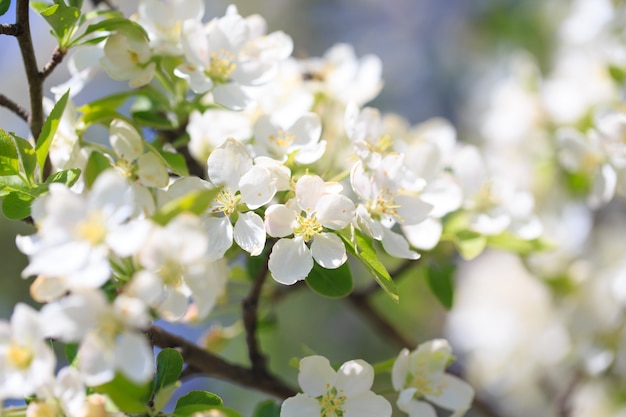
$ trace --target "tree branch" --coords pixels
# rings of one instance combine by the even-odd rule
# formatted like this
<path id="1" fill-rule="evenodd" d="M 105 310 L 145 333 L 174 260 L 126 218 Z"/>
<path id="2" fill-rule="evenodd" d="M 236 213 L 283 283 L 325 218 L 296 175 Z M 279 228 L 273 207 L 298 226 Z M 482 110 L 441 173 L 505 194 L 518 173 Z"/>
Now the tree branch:
<path id="1" fill-rule="evenodd" d="M 267 360 L 261 351 L 257 336 L 258 312 L 258 305 L 262 287 L 266 279 L 268 271 L 269 254 L 268 254 L 258 272 L 249 295 L 242 301 L 244 327 L 246 332 L 246 341 L 248 348 L 248 353 L 253 371 L 263 373 L 267 372 Z"/>
<path id="2" fill-rule="evenodd" d="M 17 38 L 24 65 L 27 78 L 30 100 L 30 116 L 28 120 L 33 137 L 37 138 L 41 132 L 44 120 L 43 105 L 43 79 L 40 75 L 37 64 L 31 35 L 29 17 L 29 0 L 17 0 L 16 9 L 16 24 L 22 28 L 22 33 Z"/>
<path id="3" fill-rule="evenodd" d="M 10 110 L 22 119 L 27 122 L 28 122 L 30 116 L 28 111 L 24 108 L 4 95 L 0 93 L 0 106 L 4 107 Z"/>
<path id="4" fill-rule="evenodd" d="M 18 24 L 0 24 L 0 35 L 19 36 L 23 33 L 23 28 Z"/>
<path id="5" fill-rule="evenodd" d="M 39 74 L 40 78 L 43 80 L 48 77 L 53 70 L 61 63 L 67 51 L 62 50 L 57 46 L 54 50 L 52 54 L 49 62 L 45 64 L 42 70 Z"/>
<path id="6" fill-rule="evenodd" d="M 260 373 L 228 362 L 221 358 L 178 336 L 172 334 L 154 325 L 147 332 L 152 343 L 161 348 L 179 348 L 186 363 L 194 369 L 201 371 L 204 375 L 221 379 L 260 391 L 280 399 L 284 399 L 295 395 L 296 391 L 275 376 L 265 372 Z"/>

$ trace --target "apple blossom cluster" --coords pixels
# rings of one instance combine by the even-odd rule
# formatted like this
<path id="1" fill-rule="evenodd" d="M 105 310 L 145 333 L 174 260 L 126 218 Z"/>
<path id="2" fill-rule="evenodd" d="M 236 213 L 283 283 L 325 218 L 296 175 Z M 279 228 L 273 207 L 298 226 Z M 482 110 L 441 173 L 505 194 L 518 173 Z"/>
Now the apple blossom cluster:
<path id="1" fill-rule="evenodd" d="M 68 65 L 73 79 L 52 89 L 56 97 L 41 135 L 34 143 L 0 130 L 3 212 L 10 218 L 31 220 L 36 232 L 16 237 L 17 248 L 29 258 L 22 277 L 33 278 L 31 296 L 44 306 L 38 311 L 19 303 L 9 324 L 3 322 L 0 343 L 0 400 L 33 396 L 25 411 L 33 415 L 82 417 L 105 413 L 161 413 L 183 369 L 168 378 L 146 335 L 155 321 L 186 322 L 203 320 L 228 304 L 235 273 L 243 264 L 251 281 L 268 272 L 275 288 L 305 282 L 313 291 L 332 298 L 347 297 L 353 289 L 351 268 L 363 267 L 396 302 L 399 294 L 385 262 L 413 262 L 425 254 L 437 269 L 450 267 L 452 252 L 471 260 L 488 247 L 542 249 L 543 226 L 534 209 L 534 197 L 526 188 L 495 173 L 478 147 L 461 142 L 452 124 L 437 118 L 412 126 L 396 115 L 385 115 L 366 105 L 382 87 L 382 63 L 373 55 L 357 57 L 351 45 L 337 44 L 320 58 L 293 59 L 293 42 L 285 32 L 269 32 L 261 15 L 241 16 L 233 4 L 222 15 L 205 22 L 203 0 L 140 0 L 137 14 L 130 19 L 99 8 L 80 21 L 82 2 L 59 2 L 41 16 L 60 15 L 50 21 L 64 46 L 77 48 Z M 375 369 L 362 359 L 346 362 L 336 372 L 325 357 L 316 355 L 301 359 L 298 380 L 304 392 L 284 401 L 279 416 L 392 416 L 389 399 L 371 392 Z M 450 344 L 441 338 L 401 352 L 390 371 L 397 408 L 411 417 L 436 416 L 434 405 L 462 416 L 473 402 L 473 388 L 444 370 L 452 359 Z M 613 114 L 603 118 L 588 136 L 563 131 L 560 160 L 565 168 L 597 170 L 603 197 L 615 186 L 624 164 L 621 115 Z M 72 100 L 101 68 L 114 80 L 127 82 L 130 89 L 76 107 Z M 68 365 L 55 374 L 56 361 L 49 340 L 69 346 Z M 131 385 L 145 401 L 114 401 L 124 383 Z M 187 417 L 195 411 L 179 400 L 174 416 Z M 443 303 L 450 298 L 446 290 L 434 284 L 433 291 Z M 587 137 L 602 143 L 602 155 L 587 146 Z M 92 133 L 95 126 L 106 132 L 103 139 Z M 163 349 L 163 358 L 180 355 Z"/>

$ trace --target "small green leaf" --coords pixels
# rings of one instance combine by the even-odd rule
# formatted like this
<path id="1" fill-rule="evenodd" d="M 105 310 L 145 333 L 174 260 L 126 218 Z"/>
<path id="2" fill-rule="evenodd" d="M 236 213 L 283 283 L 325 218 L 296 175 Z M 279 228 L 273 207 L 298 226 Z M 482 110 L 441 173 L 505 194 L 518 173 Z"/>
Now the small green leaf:
<path id="1" fill-rule="evenodd" d="M 504 250 L 522 255 L 527 255 L 538 252 L 554 249 L 554 245 L 540 238 L 529 240 L 522 239 L 514 235 L 507 231 L 506 231 L 498 235 L 487 237 L 487 246 Z"/>
<path id="2" fill-rule="evenodd" d="M 76 168 L 60 171 L 51 175 L 47 178 L 45 182 L 46 184 L 55 183 L 60 183 L 64 184 L 68 187 L 73 186 L 79 178 L 81 173 L 80 169 Z"/>
<path id="3" fill-rule="evenodd" d="M 0 0 L 0 16 L 4 15 L 8 10 L 10 6 L 11 2 L 10 0 Z"/>
<path id="4" fill-rule="evenodd" d="M 82 9 L 83 1 L 84 0 L 68 0 L 68 5 L 74 7 L 78 9 Z"/>
<path id="5" fill-rule="evenodd" d="M 78 344 L 76 343 L 69 343 L 65 345 L 65 354 L 68 364 L 73 365 L 77 356 L 78 350 Z"/>
<path id="6" fill-rule="evenodd" d="M 626 72 L 621 68 L 610 64 L 608 68 L 609 74 L 613 80 L 619 84 L 623 84 L 626 80 Z"/>
<path id="7" fill-rule="evenodd" d="M 43 2 L 32 2 L 31 7 L 43 17 L 53 29 L 53 34 L 59 41 L 59 45 L 66 48 L 70 37 L 73 32 L 80 15 L 80 9 L 72 6 L 68 6 L 63 2 L 57 2 L 53 5 L 49 5 Z"/>
<path id="8" fill-rule="evenodd" d="M 399 298 L 398 291 L 396 286 L 388 272 L 378 257 L 372 242 L 372 239 L 365 236 L 357 229 L 350 228 L 349 230 L 345 229 L 339 233 L 346 246 L 346 249 L 360 261 L 370 272 L 378 283 L 383 289 L 390 296 L 393 301 L 398 302 Z"/>
<path id="9" fill-rule="evenodd" d="M 157 369 L 154 387 L 154 392 L 158 392 L 164 387 L 175 383 L 178 379 L 182 371 L 184 362 L 181 354 L 176 349 L 167 348 L 160 351 L 157 357 Z"/>
<path id="10" fill-rule="evenodd" d="M 83 114 L 87 114 L 105 109 L 116 109 L 126 102 L 130 97 L 137 94 L 137 91 L 123 91 L 125 92 L 116 93 L 93 101 L 80 107 L 81 108 L 76 109 Z"/>
<path id="11" fill-rule="evenodd" d="M 182 155 L 175 153 L 168 152 L 161 149 L 156 148 L 152 143 L 145 142 L 145 146 L 153 153 L 159 157 L 167 167 L 170 170 L 177 175 L 182 176 L 189 176 L 188 168 L 185 159 Z"/>
<path id="12" fill-rule="evenodd" d="M 160 412 L 168 403 L 170 399 L 174 393 L 182 384 L 179 380 L 174 383 L 166 386 L 162 388 L 154 395 L 153 404 L 153 410 Z"/>
<path id="13" fill-rule="evenodd" d="M 89 25 L 81 37 L 97 31 L 105 31 L 109 32 L 118 31 L 122 31 L 132 35 L 139 36 L 147 40 L 148 36 L 142 26 L 124 17 L 112 17 L 91 25 Z"/>
<path id="14" fill-rule="evenodd" d="M 462 258 L 468 260 L 473 259 L 482 253 L 486 246 L 487 242 L 487 238 L 483 235 L 479 233 L 467 230 L 464 230 L 457 233 L 455 236 L 454 242 Z"/>
<path id="15" fill-rule="evenodd" d="M 43 169 L 49 150 L 51 144 L 59 124 L 69 97 L 69 89 L 59 100 L 55 105 L 44 123 L 42 130 L 36 142 L 35 150 L 40 171 L 40 177 L 43 177 Z"/>
<path id="16" fill-rule="evenodd" d="M 311 271 L 306 279 L 306 283 L 312 290 L 321 295 L 332 298 L 339 298 L 347 296 L 353 290 L 353 284 L 351 272 L 347 262 L 335 269 L 326 269 L 315 263 Z"/>
<path id="17" fill-rule="evenodd" d="M 100 386 L 94 387 L 94 392 L 106 394 L 113 401 L 120 411 L 127 413 L 138 413 L 145 414 L 148 410 L 147 402 L 149 401 L 152 390 L 152 383 L 140 385 L 136 385 L 121 374 L 117 373 L 112 381 Z"/>
<path id="18" fill-rule="evenodd" d="M 111 167 L 111 162 L 105 155 L 98 151 L 92 151 L 88 159 L 85 170 L 85 181 L 87 188 L 91 188 L 91 187 L 100 173 Z"/>
<path id="19" fill-rule="evenodd" d="M 4 196 L 8 194 L 13 191 L 23 192 L 29 194 L 32 190 L 21 178 L 16 175 L 8 175 L 6 176 L 0 176 L 0 197 Z"/>
<path id="20" fill-rule="evenodd" d="M 220 192 L 221 188 L 217 188 L 195 191 L 189 193 L 181 197 L 167 203 L 153 216 L 153 220 L 157 223 L 164 226 L 172 219 L 183 212 L 190 212 L 197 215 L 204 213 Z"/>
<path id="21" fill-rule="evenodd" d="M 222 407 L 223 403 L 220 397 L 210 392 L 198 390 L 194 390 L 179 398 L 176 404 L 173 414 L 178 417 L 186 417 L 201 411 L 209 410 L 218 407 Z"/>
<path id="22" fill-rule="evenodd" d="M 29 180 L 33 180 L 33 175 L 35 171 L 37 162 L 35 151 L 32 146 L 27 140 L 22 138 L 18 136 L 13 133 L 9 133 L 13 140 L 17 148 L 22 167 L 23 170 Z"/>
<path id="23" fill-rule="evenodd" d="M 29 216 L 31 212 L 31 207 L 34 197 L 28 194 L 20 192 L 10 192 L 2 198 L 2 211 L 7 218 L 14 220 L 21 220 Z"/>
<path id="24" fill-rule="evenodd" d="M 281 408 L 279 404 L 278 404 L 273 400 L 267 400 L 258 404 L 253 413 L 253 417 L 279 417 Z"/>
<path id="25" fill-rule="evenodd" d="M 428 264 L 425 274 L 428 285 L 432 292 L 443 306 L 448 310 L 452 309 L 454 296 L 454 282 L 453 280 L 456 267 L 453 263 L 446 263 L 442 265 L 432 262 Z"/>
<path id="26" fill-rule="evenodd" d="M 0 128 L 0 176 L 16 175 L 20 173 L 18 151 L 15 143 L 10 135 Z"/>

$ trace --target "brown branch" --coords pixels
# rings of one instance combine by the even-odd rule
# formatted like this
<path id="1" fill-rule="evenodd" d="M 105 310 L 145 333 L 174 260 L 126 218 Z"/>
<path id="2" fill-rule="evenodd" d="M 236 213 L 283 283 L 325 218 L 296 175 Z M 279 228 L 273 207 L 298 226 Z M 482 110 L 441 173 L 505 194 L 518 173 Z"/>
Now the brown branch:
<path id="1" fill-rule="evenodd" d="M 23 28 L 18 24 L 0 24 L 0 35 L 19 36 L 23 33 Z"/>
<path id="2" fill-rule="evenodd" d="M 61 49 L 57 46 L 54 50 L 52 54 L 49 62 L 45 64 L 42 70 L 39 74 L 40 78 L 43 80 L 48 77 L 53 70 L 61 63 L 67 51 Z"/>
<path id="3" fill-rule="evenodd" d="M 248 353 L 253 371 L 263 373 L 267 372 L 267 358 L 262 354 L 258 340 L 257 334 L 258 316 L 258 305 L 262 287 L 267 277 L 268 269 L 269 255 L 265 255 L 265 259 L 258 272 L 249 295 L 242 301 L 244 327 L 246 332 L 246 341 L 248 348 Z"/>
<path id="4" fill-rule="evenodd" d="M 265 372 L 256 372 L 250 369 L 230 363 L 219 357 L 182 338 L 153 325 L 147 332 L 152 343 L 161 348 L 179 348 L 186 363 L 194 369 L 201 371 L 203 375 L 217 378 L 260 391 L 280 399 L 284 399 L 295 395 L 296 391 L 275 376 Z"/>
<path id="5" fill-rule="evenodd" d="M 357 310 L 361 314 L 384 336 L 398 347 L 401 348 L 413 348 L 416 344 L 406 338 L 385 318 L 371 305 L 368 299 L 368 294 L 363 294 L 356 292 L 352 292 L 347 298 L 350 302 Z"/>
<path id="6" fill-rule="evenodd" d="M 572 412 L 572 407 L 571 400 L 574 393 L 578 385 L 582 382 L 583 376 L 580 371 L 575 373 L 572 379 L 566 387 L 564 392 L 557 398 L 557 408 L 559 417 L 567 417 L 571 416 Z"/>
<path id="7" fill-rule="evenodd" d="M 17 0 L 16 9 L 16 23 L 23 29 L 22 33 L 17 38 L 24 65 L 27 78 L 30 101 L 30 116 L 28 120 L 33 137 L 38 138 L 44 122 L 43 101 L 43 80 L 40 76 L 33 46 L 30 28 L 29 15 L 29 0 Z"/>
<path id="8" fill-rule="evenodd" d="M 22 119 L 27 122 L 28 122 L 30 116 L 27 110 L 21 106 L 4 95 L 0 93 L 0 106 L 4 107 L 10 110 Z"/>

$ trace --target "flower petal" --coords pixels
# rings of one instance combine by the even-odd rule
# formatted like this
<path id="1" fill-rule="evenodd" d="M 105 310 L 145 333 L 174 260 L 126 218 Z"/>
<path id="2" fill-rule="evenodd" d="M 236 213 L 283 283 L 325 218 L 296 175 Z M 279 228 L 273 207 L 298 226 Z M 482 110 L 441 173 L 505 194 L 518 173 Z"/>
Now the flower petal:
<path id="1" fill-rule="evenodd" d="M 274 245 L 269 258 L 269 269 L 274 279 L 278 282 L 287 285 L 291 285 L 298 281 L 305 279 L 313 267 L 313 259 L 309 250 L 300 236 L 293 239 L 281 239 Z"/>
<path id="2" fill-rule="evenodd" d="M 250 253 L 250 255 L 255 256 L 259 255 L 263 250 L 266 239 L 266 233 L 264 223 L 260 216 L 254 212 L 250 211 L 245 213 L 240 213 L 234 228 L 234 240 L 240 247 Z"/>
<path id="3" fill-rule="evenodd" d="M 374 380 L 374 371 L 371 365 L 365 361 L 358 359 L 360 360 L 352 360 L 344 363 L 337 372 L 335 386 L 339 390 L 343 390 L 344 393 L 348 398 L 362 395 L 366 393 L 370 390 Z"/>
<path id="4" fill-rule="evenodd" d="M 328 390 L 329 386 L 333 386 L 335 382 L 336 373 L 331 366 L 327 358 L 319 355 L 312 355 L 304 358 L 300 360 L 298 380 L 300 386 L 304 392 L 312 397 L 317 397 L 324 394 Z"/>
<path id="5" fill-rule="evenodd" d="M 313 257 L 317 262 L 321 266 L 328 269 L 334 269 L 340 267 L 347 259 L 346 249 L 341 239 L 333 233 L 323 233 L 316 236 L 311 244 L 311 252 Z"/>

